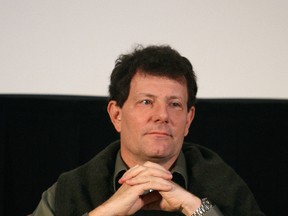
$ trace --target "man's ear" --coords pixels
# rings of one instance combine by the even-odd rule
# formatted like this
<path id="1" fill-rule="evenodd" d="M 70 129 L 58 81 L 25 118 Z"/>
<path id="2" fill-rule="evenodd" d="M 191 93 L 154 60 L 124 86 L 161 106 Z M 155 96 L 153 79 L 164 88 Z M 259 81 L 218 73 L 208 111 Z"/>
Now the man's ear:
<path id="1" fill-rule="evenodd" d="M 188 135 L 190 126 L 195 116 L 195 106 L 192 106 L 188 112 L 186 121 L 185 134 L 183 135 L 187 136 Z"/>
<path id="2" fill-rule="evenodd" d="M 109 102 L 107 107 L 107 111 L 110 117 L 110 119 L 114 126 L 116 130 L 116 131 L 120 133 L 121 129 L 121 108 L 118 106 L 116 101 L 112 100 L 110 101 Z"/>

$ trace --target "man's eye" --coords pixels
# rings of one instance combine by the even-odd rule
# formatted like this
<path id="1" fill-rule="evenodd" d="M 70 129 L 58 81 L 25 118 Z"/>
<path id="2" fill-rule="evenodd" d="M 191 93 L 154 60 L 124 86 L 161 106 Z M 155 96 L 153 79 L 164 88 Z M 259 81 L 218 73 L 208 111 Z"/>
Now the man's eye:
<path id="1" fill-rule="evenodd" d="M 177 102 L 172 102 L 171 105 L 173 107 L 181 107 L 181 104 Z"/>
<path id="2" fill-rule="evenodd" d="M 149 100 L 142 100 L 141 103 L 147 105 L 151 104 L 153 103 Z"/>

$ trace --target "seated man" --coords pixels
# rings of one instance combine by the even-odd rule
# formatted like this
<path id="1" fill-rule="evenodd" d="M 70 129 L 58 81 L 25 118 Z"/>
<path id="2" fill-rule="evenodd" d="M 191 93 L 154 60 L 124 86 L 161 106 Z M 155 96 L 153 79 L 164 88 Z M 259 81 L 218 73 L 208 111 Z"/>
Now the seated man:
<path id="1" fill-rule="evenodd" d="M 117 61 L 111 75 L 111 82 L 109 87 L 110 97 L 107 109 L 114 127 L 120 134 L 120 140 L 111 144 L 87 163 L 76 169 L 61 175 L 56 183 L 43 194 L 40 202 L 33 215 L 49 216 L 54 215 L 60 216 L 83 215 L 95 216 L 134 215 L 178 215 L 195 216 L 199 215 L 212 216 L 222 215 L 245 216 L 257 216 L 264 215 L 259 208 L 251 192 L 241 178 L 212 151 L 204 147 L 194 144 L 183 143 L 194 117 L 197 88 L 196 80 L 192 65 L 187 59 L 168 46 L 150 46 L 145 48 L 139 47 L 129 54 L 121 55 Z"/>

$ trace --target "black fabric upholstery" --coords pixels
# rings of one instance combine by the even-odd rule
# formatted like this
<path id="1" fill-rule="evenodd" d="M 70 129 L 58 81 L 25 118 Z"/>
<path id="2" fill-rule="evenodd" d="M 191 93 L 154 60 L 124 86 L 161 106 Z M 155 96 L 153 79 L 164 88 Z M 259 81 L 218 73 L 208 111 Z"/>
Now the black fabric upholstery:
<path id="1" fill-rule="evenodd" d="M 57 180 L 60 173 L 74 168 L 90 159 L 112 141 L 119 138 L 112 125 L 106 112 L 106 97 L 39 95 L 0 95 L 0 215 L 25 215 L 33 211 L 40 199 L 41 193 Z M 268 215 L 286 215 L 285 205 L 287 200 L 288 187 L 286 174 L 287 170 L 288 120 L 288 100 L 240 99 L 199 99 L 196 108 L 196 116 L 186 141 L 199 143 L 210 148 L 218 153 L 247 183 L 253 192 L 262 210 Z"/>

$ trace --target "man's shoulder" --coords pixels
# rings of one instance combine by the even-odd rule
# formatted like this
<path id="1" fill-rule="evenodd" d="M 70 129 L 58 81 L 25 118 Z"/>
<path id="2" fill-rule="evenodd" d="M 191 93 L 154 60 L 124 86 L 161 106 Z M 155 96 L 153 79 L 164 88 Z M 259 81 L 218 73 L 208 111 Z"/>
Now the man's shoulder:
<path id="1" fill-rule="evenodd" d="M 81 215 L 86 212 L 94 206 L 98 206 L 98 205 L 106 200 L 111 196 L 112 192 L 112 180 L 117 152 L 119 151 L 119 143 L 117 142 L 112 143 L 103 150 L 96 155 L 88 162 L 70 171 L 64 173 L 60 175 L 57 182 L 57 186 L 55 194 L 55 208 L 59 215 L 64 215 L 60 212 L 69 211 L 68 215 Z"/>
<path id="2" fill-rule="evenodd" d="M 202 145 L 197 144 L 193 143 L 184 142 L 183 145 L 182 150 L 185 156 L 187 162 L 188 161 L 189 161 L 194 164 L 198 163 L 202 162 L 201 163 L 220 164 L 224 164 L 224 162 L 220 156 L 214 151 Z"/>
<path id="3" fill-rule="evenodd" d="M 62 173 L 58 180 L 62 178 L 66 178 L 68 176 L 71 178 L 76 178 L 85 176 L 85 174 L 90 175 L 102 173 L 108 170 L 111 170 L 111 168 L 114 168 L 117 153 L 119 150 L 120 146 L 119 141 L 115 141 L 107 146 L 107 147 L 94 156 L 94 157 L 85 163 L 69 171 Z"/>
<path id="4" fill-rule="evenodd" d="M 197 154 L 201 153 L 202 154 L 207 154 L 217 156 L 219 157 L 217 153 L 211 149 L 202 145 L 194 143 L 184 142 L 182 148 L 183 152 L 189 153 L 193 153 Z"/>

